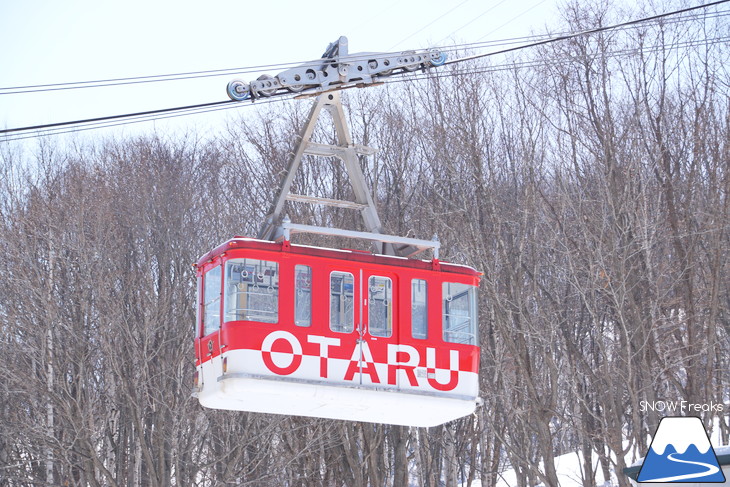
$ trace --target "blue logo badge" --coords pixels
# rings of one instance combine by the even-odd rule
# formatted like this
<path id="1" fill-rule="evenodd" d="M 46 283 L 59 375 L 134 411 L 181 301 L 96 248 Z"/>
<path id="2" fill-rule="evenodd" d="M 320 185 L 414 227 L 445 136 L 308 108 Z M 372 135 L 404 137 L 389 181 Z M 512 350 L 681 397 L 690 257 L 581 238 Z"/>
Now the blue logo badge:
<path id="1" fill-rule="evenodd" d="M 725 477 L 720 467 L 715 453 L 703 424 L 699 417 L 664 417 L 660 422 L 636 481 L 644 483 L 667 483 L 693 481 L 705 483 L 725 483 Z"/>

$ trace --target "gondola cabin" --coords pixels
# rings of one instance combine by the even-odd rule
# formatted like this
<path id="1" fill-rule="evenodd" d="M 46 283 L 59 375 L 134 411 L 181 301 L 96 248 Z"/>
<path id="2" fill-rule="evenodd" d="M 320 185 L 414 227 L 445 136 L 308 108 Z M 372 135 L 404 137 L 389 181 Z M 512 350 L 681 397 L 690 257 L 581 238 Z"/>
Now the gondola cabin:
<path id="1" fill-rule="evenodd" d="M 359 251 L 337 250 L 235 237 L 201 258 L 197 263 L 198 309 L 195 344 L 196 363 L 195 388 L 199 401 L 204 407 L 426 427 L 437 425 L 472 413 L 478 401 L 477 287 L 481 275 L 470 267 L 439 262 L 379 255 Z"/>

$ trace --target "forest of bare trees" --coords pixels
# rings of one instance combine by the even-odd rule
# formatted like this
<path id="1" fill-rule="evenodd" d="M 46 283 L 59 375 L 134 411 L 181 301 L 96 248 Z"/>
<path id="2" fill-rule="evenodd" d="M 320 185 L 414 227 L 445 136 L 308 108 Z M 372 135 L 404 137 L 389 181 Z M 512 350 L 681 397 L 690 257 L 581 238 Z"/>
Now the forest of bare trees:
<path id="1" fill-rule="evenodd" d="M 554 458 L 565 453 L 581 453 L 583 486 L 630 485 L 621 471 L 632 458 L 643 454 L 663 412 L 640 407 L 646 402 L 676 401 L 725 407 L 689 412 L 701 416 L 712 436 L 730 442 L 730 78 L 728 68 L 730 31 L 725 18 L 696 15 L 571 39 L 520 53 L 511 63 L 481 60 L 448 66 L 424 79 L 346 93 L 345 101 L 355 141 L 379 148 L 378 155 L 361 160 L 387 233 L 423 238 L 439 235 L 444 260 L 468 264 L 485 273 L 480 291 L 481 393 L 485 403 L 473 416 L 428 429 L 202 409 L 192 396 L 195 283 L 191 262 L 232 235 L 256 235 L 312 101 L 292 101 L 246 111 L 215 136 L 157 134 L 122 138 L 39 138 L 35 144 L 0 143 L 0 486 L 394 486 L 495 486 L 505 469 L 515 470 L 518 487 L 559 485 Z M 566 7 L 564 30 L 577 31 L 644 15 L 597 4 L 591 7 Z M 305 185 L 335 199 L 350 190 L 334 162 L 305 165 L 296 185 Z M 293 206 L 298 221 L 353 228 L 358 219 L 345 209 L 315 214 Z M 328 141 L 333 135 L 323 128 L 316 136 Z"/>

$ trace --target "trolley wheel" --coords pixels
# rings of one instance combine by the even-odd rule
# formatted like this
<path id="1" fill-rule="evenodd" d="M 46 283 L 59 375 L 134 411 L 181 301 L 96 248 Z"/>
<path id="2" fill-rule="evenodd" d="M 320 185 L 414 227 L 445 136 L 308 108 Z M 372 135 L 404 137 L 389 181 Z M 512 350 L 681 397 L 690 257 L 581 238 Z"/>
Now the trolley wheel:
<path id="1" fill-rule="evenodd" d="M 263 82 L 264 86 L 271 86 L 271 88 L 258 89 L 257 93 L 259 95 L 265 97 L 269 97 L 275 94 L 277 90 L 277 88 L 274 82 L 275 78 L 270 75 L 264 75 L 260 76 L 257 80 Z"/>
<path id="2" fill-rule="evenodd" d="M 421 67 L 421 63 L 417 61 L 413 55 L 415 55 L 415 51 L 407 51 L 402 53 L 402 60 L 405 63 L 402 67 L 405 71 L 412 72 L 417 70 Z"/>
<path id="3" fill-rule="evenodd" d="M 447 59 L 447 55 L 443 52 L 439 52 L 437 57 L 432 57 L 429 63 L 433 66 L 441 66 L 445 63 Z"/>
<path id="4" fill-rule="evenodd" d="M 228 83 L 226 91 L 230 99 L 234 101 L 243 101 L 250 98 L 251 93 L 248 85 L 243 82 L 239 80 L 234 80 Z"/>
<path id="5" fill-rule="evenodd" d="M 374 74 L 374 76 L 386 77 L 392 74 L 393 70 L 391 67 L 391 69 L 387 69 Z M 370 69 L 373 70 L 377 69 L 380 66 L 377 60 L 369 60 L 368 63 Z M 387 67 L 390 66 L 390 61 L 387 59 L 383 61 L 383 66 Z"/>
<path id="6" fill-rule="evenodd" d="M 290 92 L 295 93 L 299 93 L 308 87 L 303 81 L 302 77 L 299 73 L 293 74 L 293 81 L 287 78 L 278 78 L 281 85 L 285 88 Z"/>

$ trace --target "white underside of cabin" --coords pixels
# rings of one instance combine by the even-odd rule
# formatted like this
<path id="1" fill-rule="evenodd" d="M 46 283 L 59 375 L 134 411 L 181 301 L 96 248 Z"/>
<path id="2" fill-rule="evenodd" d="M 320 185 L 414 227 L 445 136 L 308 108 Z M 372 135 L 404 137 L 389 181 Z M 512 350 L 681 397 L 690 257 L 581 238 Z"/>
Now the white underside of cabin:
<path id="1" fill-rule="evenodd" d="M 432 427 L 473 413 L 480 400 L 478 396 L 478 377 L 476 373 L 459 371 L 459 384 L 454 390 L 446 392 L 429 390 L 425 387 L 405 385 L 361 384 L 314 377 L 313 370 L 320 370 L 319 357 L 305 357 L 301 367 L 295 373 L 280 377 L 261 367 L 260 352 L 249 350 L 235 350 L 227 352 L 227 373 L 222 372 L 222 357 L 216 357 L 199 366 L 201 384 L 196 394 L 201 405 L 208 408 L 336 419 L 419 427 Z M 343 377 L 348 361 L 330 360 L 330 377 Z M 386 364 L 376 364 L 384 378 Z M 399 379 L 403 379 L 403 373 L 399 370 Z"/>

